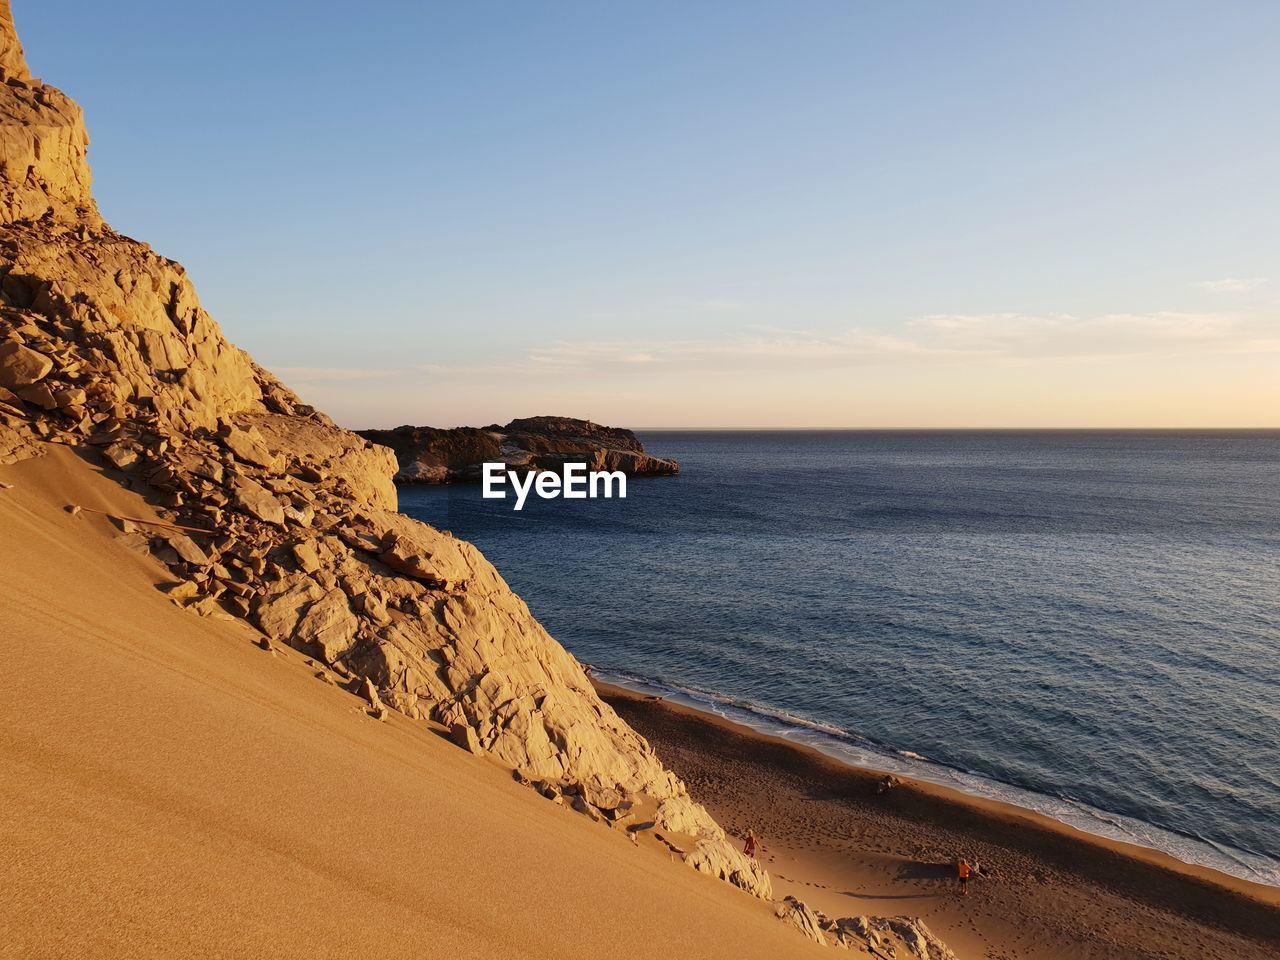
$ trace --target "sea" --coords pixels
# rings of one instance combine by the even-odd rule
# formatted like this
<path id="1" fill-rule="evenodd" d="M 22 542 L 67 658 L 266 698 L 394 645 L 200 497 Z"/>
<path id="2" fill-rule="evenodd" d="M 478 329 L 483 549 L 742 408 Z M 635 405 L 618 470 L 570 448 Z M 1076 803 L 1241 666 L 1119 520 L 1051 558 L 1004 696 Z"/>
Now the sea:
<path id="1" fill-rule="evenodd" d="M 640 435 L 650 453 L 680 461 L 679 476 L 629 479 L 626 499 L 578 499 L 485 500 L 478 485 L 401 488 L 401 510 L 479 545 L 553 636 L 604 679 L 675 699 L 864 766 L 912 776 L 1038 811 L 1093 833 L 1138 843 L 1236 876 L 1280 886 L 1280 431 L 829 432 L 651 431 Z"/>

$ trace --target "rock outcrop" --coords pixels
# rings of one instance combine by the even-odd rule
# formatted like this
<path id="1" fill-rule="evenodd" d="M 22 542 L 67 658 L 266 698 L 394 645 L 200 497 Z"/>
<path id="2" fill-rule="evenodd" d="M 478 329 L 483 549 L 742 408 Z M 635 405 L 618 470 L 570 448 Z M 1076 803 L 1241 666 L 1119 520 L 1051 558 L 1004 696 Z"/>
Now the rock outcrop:
<path id="1" fill-rule="evenodd" d="M 70 445 L 111 477 L 156 503 L 164 523 L 117 517 L 122 546 L 155 556 L 173 576 L 167 596 L 196 615 L 243 620 L 261 631 L 260 647 L 293 646 L 325 666 L 318 676 L 345 685 L 370 716 L 382 719 L 392 710 L 434 728 L 471 753 L 493 758 L 538 792 L 610 828 L 652 835 L 691 866 L 768 900 L 771 880 L 756 861 L 743 855 L 644 740 L 596 695 L 581 665 L 548 634 L 475 547 L 398 513 L 394 476 L 405 467 L 390 450 L 335 425 L 226 340 L 200 303 L 184 268 L 106 226 L 92 200 L 82 113 L 68 97 L 29 76 L 6 0 L 0 2 L 0 465 L 40 455 L 52 444 Z M 646 470 L 647 455 L 630 432 L 548 417 L 497 430 L 497 453 L 539 462 L 582 457 L 585 439 L 596 468 Z M 863 944 L 883 930 L 927 960 L 950 958 L 925 929 L 897 919 L 876 922 Z M 838 943 L 855 921 L 833 921 L 788 902 L 779 913 L 824 942 Z"/>
<path id="2" fill-rule="evenodd" d="M 651 476 L 676 474 L 680 470 L 676 461 L 650 456 L 632 431 L 571 418 L 544 416 L 514 420 L 504 426 L 494 425 L 481 428 L 466 427 L 450 429 L 404 426 L 389 430 L 362 430 L 359 434 L 377 444 L 391 448 L 398 462 L 396 482 L 437 484 L 480 480 L 484 462 L 504 462 L 509 470 L 559 471 L 565 462 L 586 463 L 588 470 L 620 471 L 629 475 Z"/>
<path id="3" fill-rule="evenodd" d="M 780 920 L 794 927 L 807 938 L 818 944 L 863 952 L 889 960 L 911 956 L 920 960 L 957 960 L 955 955 L 919 918 L 862 916 L 833 919 L 788 895 L 776 906 L 775 913 Z"/>
<path id="4" fill-rule="evenodd" d="M 675 835 L 688 862 L 768 898 L 768 875 L 729 843 L 721 829 L 637 735 L 594 692 L 580 664 L 550 637 L 475 547 L 397 513 L 393 453 L 341 428 L 298 398 L 226 339 L 202 307 L 184 268 L 103 224 L 89 190 L 85 129 L 79 108 L 62 93 L 29 77 L 6 2 L 0 2 L 0 451 L 0 464 L 38 455 L 52 443 L 72 445 L 113 477 L 159 504 L 169 526 L 119 520 L 125 546 L 153 553 L 174 575 L 169 597 L 200 615 L 243 619 L 262 631 L 265 648 L 284 643 L 307 652 L 381 717 L 389 709 L 437 728 L 474 753 L 488 755 L 603 823 L 619 829 Z"/>
<path id="5" fill-rule="evenodd" d="M 87 159 L 88 140 L 79 106 L 61 92 L 32 79 L 14 26 L 9 0 L 0 3 L 0 81 L 6 87 L 0 99 L 0 225 L 26 220 L 37 220 L 48 215 L 86 227 L 97 227 L 102 223 L 90 191 L 91 180 Z"/>

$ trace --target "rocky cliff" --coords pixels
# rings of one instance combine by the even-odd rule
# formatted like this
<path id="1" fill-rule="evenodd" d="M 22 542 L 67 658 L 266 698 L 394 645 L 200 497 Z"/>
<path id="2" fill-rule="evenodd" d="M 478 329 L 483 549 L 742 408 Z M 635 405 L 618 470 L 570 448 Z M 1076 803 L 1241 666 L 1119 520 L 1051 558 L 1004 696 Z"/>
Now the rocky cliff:
<path id="1" fill-rule="evenodd" d="M 545 795 L 612 826 L 657 831 L 691 864 L 767 898 L 769 877 L 727 841 L 720 828 L 638 736 L 597 697 L 579 663 L 551 638 L 475 547 L 397 513 L 392 453 L 334 425 L 227 341 L 202 307 L 184 268 L 104 225 L 91 195 L 82 112 L 67 96 L 29 76 L 6 1 L 0 4 L 0 463 L 39 455 L 50 444 L 69 444 L 115 479 L 163 504 L 170 527 L 120 521 L 127 543 L 162 558 L 173 574 L 172 597 L 199 615 L 242 618 L 263 631 L 263 643 L 288 644 L 306 651 L 368 700 L 371 712 L 393 709 L 443 728 L 461 747 L 496 758 Z"/>
<path id="2" fill-rule="evenodd" d="M 0 4 L 0 464 L 41 456 L 53 444 L 69 446 L 110 478 L 158 504 L 164 523 L 115 517 L 124 545 L 154 555 L 171 570 L 170 597 L 194 615 L 241 619 L 259 629 L 264 649 L 285 643 L 315 658 L 323 676 L 363 697 L 374 717 L 393 709 L 436 729 L 470 752 L 491 756 L 540 793 L 609 827 L 652 836 L 691 866 L 769 899 L 769 875 L 737 849 L 640 736 L 597 696 L 579 663 L 550 636 L 475 547 L 397 513 L 393 452 L 333 424 L 227 341 L 199 301 L 184 268 L 104 224 L 91 197 L 84 122 L 75 102 L 29 75 L 6 0 Z M 536 455 L 562 456 L 554 430 L 541 430 L 546 448 L 523 448 Z M 792 922 L 809 917 L 786 903 L 778 913 Z"/>
<path id="3" fill-rule="evenodd" d="M 392 449 L 399 465 L 395 478 L 400 483 L 444 483 L 480 480 L 484 462 L 504 462 L 510 470 L 559 471 L 566 462 L 586 463 L 588 470 L 620 471 L 629 475 L 673 475 L 680 469 L 676 461 L 650 456 L 632 431 L 565 417 L 541 416 L 514 420 L 504 426 L 468 427 L 449 429 L 403 426 L 390 430 L 362 430 L 357 433 L 373 442 Z"/>

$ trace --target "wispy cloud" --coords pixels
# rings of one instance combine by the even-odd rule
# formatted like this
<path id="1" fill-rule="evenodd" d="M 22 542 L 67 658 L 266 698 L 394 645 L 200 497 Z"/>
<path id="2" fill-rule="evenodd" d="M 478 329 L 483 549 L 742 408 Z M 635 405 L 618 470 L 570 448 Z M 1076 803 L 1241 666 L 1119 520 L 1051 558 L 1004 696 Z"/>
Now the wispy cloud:
<path id="1" fill-rule="evenodd" d="M 290 385 L 336 384 L 397 378 L 425 377 L 433 381 L 561 382 L 574 377 L 680 374 L 767 374 L 778 371 L 823 371 L 877 367 L 888 368 L 935 367 L 981 364 L 1023 365 L 1043 362 L 1250 354 L 1280 354 L 1280 317 L 1256 312 L 1157 312 L 1087 315 L 1002 313 L 925 315 L 886 330 L 857 327 L 830 333 L 781 327 L 746 327 L 727 337 L 567 340 L 495 355 L 491 361 L 481 357 L 460 358 L 458 363 L 418 363 L 395 369 L 344 367 L 278 367 L 274 371 Z"/>
<path id="2" fill-rule="evenodd" d="M 634 366 L 689 365 L 742 366 L 815 363 L 871 361 L 889 356 L 916 355 L 933 352 L 930 348 L 897 336 L 854 331 L 827 336 L 801 332 L 776 331 L 726 339 L 644 340 L 580 343 L 564 341 L 532 350 L 528 358 L 536 364 L 548 367 L 579 366 Z"/>
<path id="3" fill-rule="evenodd" d="M 1267 278 L 1235 278 L 1230 277 L 1226 278 L 1199 281 L 1197 285 L 1201 289 L 1211 293 L 1224 294 L 1246 293 L 1256 291 L 1267 285 L 1269 281 Z"/>
<path id="4" fill-rule="evenodd" d="M 1013 362 L 1035 359 L 1173 355 L 1191 353 L 1275 352 L 1280 349 L 1280 322 L 1255 317 L 1208 313 L 1157 312 L 1145 314 L 1121 313 L 1082 317 L 1064 314 L 1030 315 L 1016 313 L 928 315 L 909 322 L 894 333 L 854 329 L 831 335 L 773 330 L 720 340 L 685 339 L 560 342 L 530 351 L 529 360 L 540 368 L 622 367 L 740 369 L 790 366 L 835 367 L 879 363 L 951 363 L 983 359 Z"/>
<path id="5" fill-rule="evenodd" d="M 466 363 L 447 364 L 431 363 L 416 364 L 413 368 L 414 371 L 434 376 L 490 376 L 521 373 L 530 369 L 527 360 L 518 362 Z"/>
<path id="6" fill-rule="evenodd" d="M 389 371 L 380 369 L 336 367 L 280 366 L 270 368 L 275 375 L 287 384 L 328 383 L 370 380 L 387 376 Z"/>
<path id="7" fill-rule="evenodd" d="M 938 315 L 923 317 L 910 325 L 922 340 L 963 353 L 1012 358 L 1093 357 L 1176 354 L 1191 351 L 1233 353 L 1256 347 L 1268 331 L 1259 318 L 1227 314 L 1162 311 L 1149 313 L 1116 313 L 1082 317 L 1065 314 L 1031 315 L 1008 313 L 972 315 Z M 1274 322 L 1269 333 L 1276 334 Z"/>

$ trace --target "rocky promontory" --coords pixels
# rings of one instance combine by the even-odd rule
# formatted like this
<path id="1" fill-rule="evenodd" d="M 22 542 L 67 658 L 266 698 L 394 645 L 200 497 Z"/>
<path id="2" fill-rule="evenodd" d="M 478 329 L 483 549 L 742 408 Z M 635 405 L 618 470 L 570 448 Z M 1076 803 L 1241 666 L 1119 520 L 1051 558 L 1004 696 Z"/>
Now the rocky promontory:
<path id="1" fill-rule="evenodd" d="M 558 471 L 566 463 L 585 463 L 588 470 L 620 471 L 633 476 L 657 476 L 678 474 L 679 463 L 650 455 L 632 431 L 567 417 L 539 416 L 513 420 L 505 425 L 446 429 L 405 425 L 389 430 L 357 430 L 361 436 L 394 452 L 398 465 L 395 482 L 437 484 L 480 480 L 484 462 L 504 462 L 509 470 L 537 471 Z"/>

